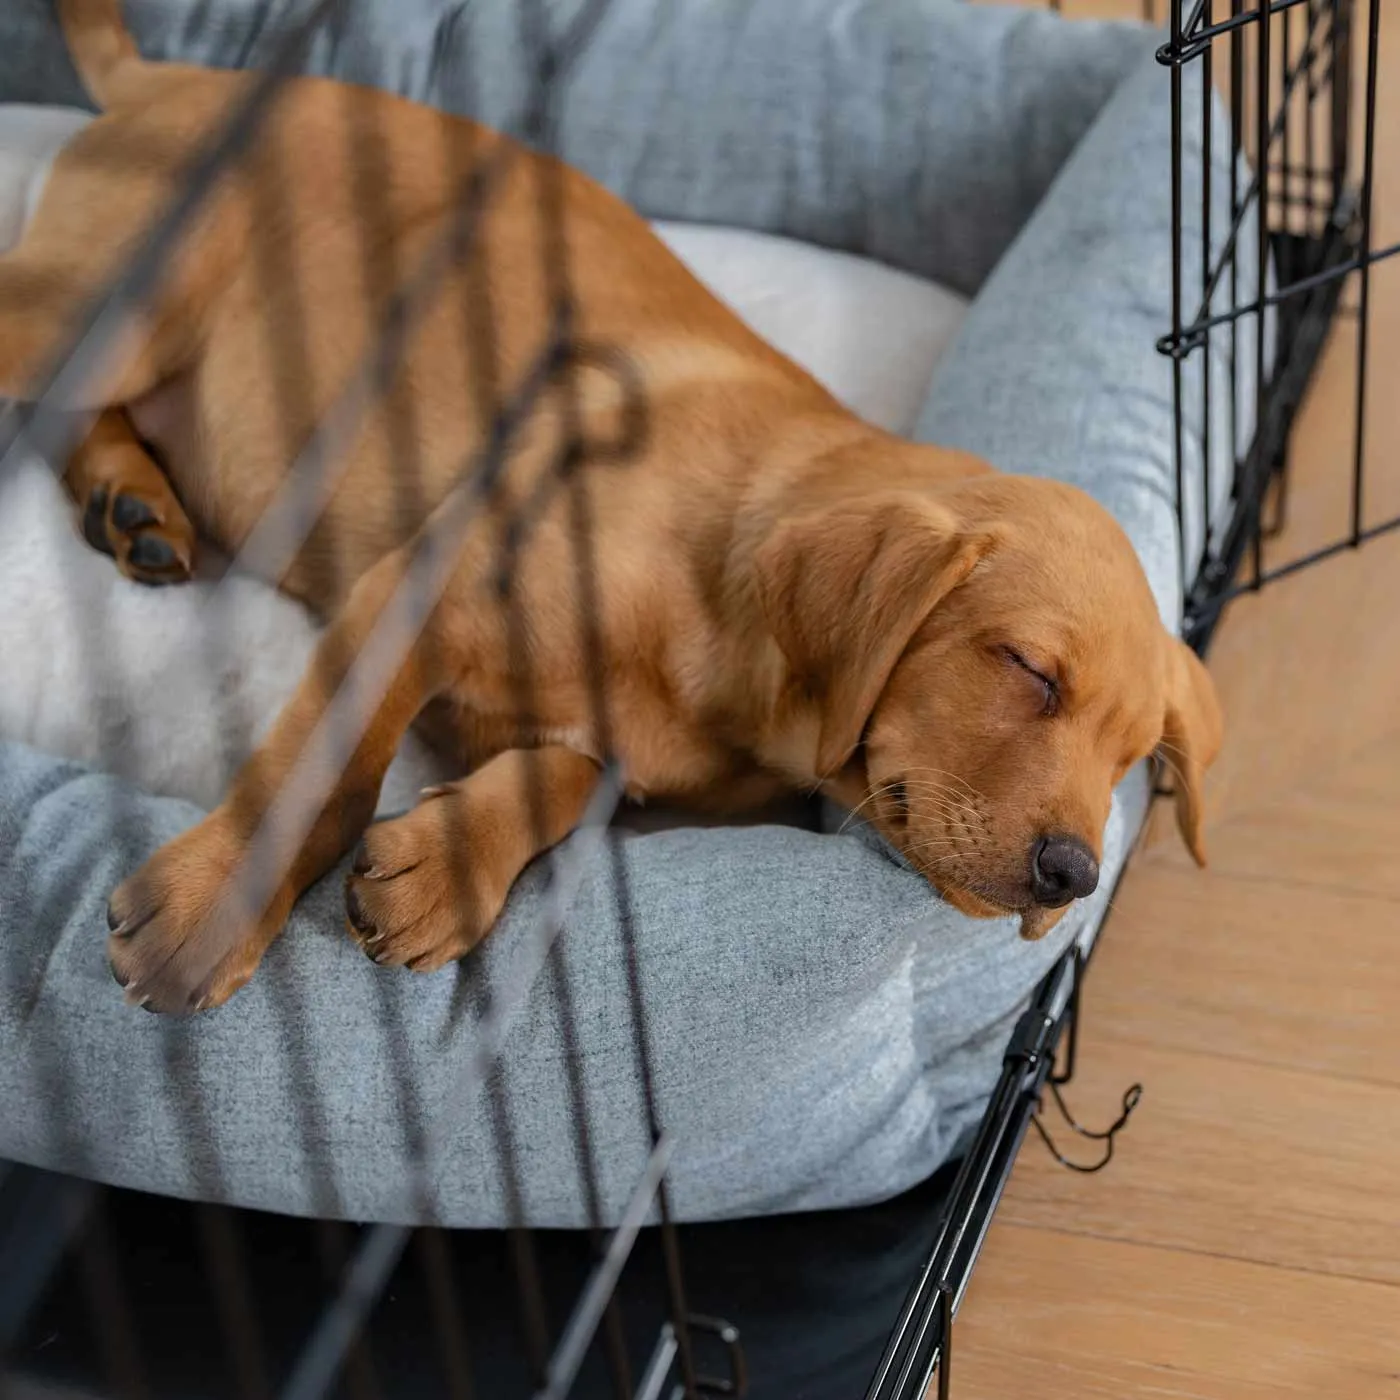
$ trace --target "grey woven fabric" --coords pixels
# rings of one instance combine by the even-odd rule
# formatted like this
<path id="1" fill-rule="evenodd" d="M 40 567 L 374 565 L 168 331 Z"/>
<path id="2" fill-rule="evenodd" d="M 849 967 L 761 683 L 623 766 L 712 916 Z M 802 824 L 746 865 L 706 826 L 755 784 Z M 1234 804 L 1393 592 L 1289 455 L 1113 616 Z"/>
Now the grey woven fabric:
<path id="1" fill-rule="evenodd" d="M 1143 29 L 1061 23 L 1046 15 L 907 0 L 619 0 L 574 75 L 564 121 L 565 152 L 654 215 L 735 222 L 869 253 L 981 295 L 932 390 L 920 434 L 979 448 L 1000 466 L 1071 477 L 1115 508 L 1143 553 L 1167 618 L 1179 609 L 1170 501 L 1171 367 L 1152 347 L 1169 322 L 1167 86 Z M 350 1218 L 492 1226 L 507 1220 L 502 1152 L 512 1154 L 527 1219 L 566 1226 L 586 1220 L 563 1033 L 561 987 L 572 1005 L 603 1217 L 616 1219 L 647 1153 L 619 933 L 601 863 L 591 860 L 554 969 L 535 981 L 509 1031 L 488 1093 L 469 1088 L 485 991 L 506 1002 L 540 907 L 540 870 L 530 873 L 480 955 L 432 979 L 375 970 L 341 934 L 340 880 L 333 875 L 308 894 L 257 978 L 224 1009 L 184 1024 L 126 1010 L 105 968 L 103 906 L 110 886 L 198 813 L 11 744 L 0 753 L 0 1155 L 173 1194 Z M 672 1179 L 678 1213 L 694 1219 L 871 1201 L 904 1189 L 945 1161 L 981 1114 L 1013 1020 L 1035 983 L 1076 933 L 1093 929 L 1147 803 L 1141 770 L 1122 785 L 1107 835 L 1103 892 L 1038 945 L 1021 943 L 1011 922 L 974 923 L 953 913 L 863 832 L 829 836 L 783 828 L 679 830 L 625 838 L 660 1115 L 679 1143 Z M 502 120 L 520 100 L 508 6 L 351 0 L 352 19 L 316 48 L 314 65 Z M 131 7 L 148 51 L 228 63 L 248 57 L 283 4 L 139 0 Z M 74 98 L 55 35 L 33 0 L 9 0 L 0 20 L 0 99 Z"/>
<path id="2" fill-rule="evenodd" d="M 1149 49 L 1148 31 L 1134 25 L 1064 24 L 1044 13 L 1008 10 L 969 19 L 947 0 L 612 0 L 597 31 L 570 69 L 559 118 L 559 153 L 653 216 L 770 229 L 818 244 L 864 253 L 970 294 L 997 262 L 1130 64 Z M 519 132 L 534 68 L 520 36 L 522 6 L 498 0 L 345 0 L 309 47 L 306 70 L 375 85 Z M 144 53 L 153 56 L 238 68 L 266 58 L 288 18 L 307 12 L 309 0 L 123 0 Z M 85 103 L 47 0 L 5 0 L 0 100 Z M 563 33 L 578 0 L 551 0 L 552 32 Z"/>

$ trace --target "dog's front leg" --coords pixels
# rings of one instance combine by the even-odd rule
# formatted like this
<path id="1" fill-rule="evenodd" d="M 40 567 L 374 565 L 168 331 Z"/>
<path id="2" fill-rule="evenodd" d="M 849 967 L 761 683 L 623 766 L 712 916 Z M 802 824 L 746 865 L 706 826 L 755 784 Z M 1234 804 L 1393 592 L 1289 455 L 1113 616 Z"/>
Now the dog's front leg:
<path id="1" fill-rule="evenodd" d="M 359 580 L 338 617 L 322 637 L 309 670 L 265 740 L 241 770 L 224 801 L 201 822 L 166 845 L 114 892 L 109 905 L 109 956 L 113 973 L 132 1001 L 152 1010 L 179 1014 L 220 1005 L 251 977 L 265 952 L 279 934 L 298 896 L 354 844 L 372 818 L 383 777 L 403 736 L 419 711 L 443 686 L 434 620 L 413 638 L 397 671 L 368 693 L 368 721 L 344 766 L 325 773 L 301 772 L 301 786 L 281 796 L 327 711 L 404 577 L 407 556 L 397 552 L 381 560 Z M 292 819 L 278 843 L 279 820 L 299 796 L 311 805 L 310 829 Z"/>
<path id="2" fill-rule="evenodd" d="M 502 909 L 512 885 L 530 861 L 564 838 L 578 823 L 599 778 L 596 762 L 559 745 L 532 750 L 510 750 L 495 757 L 462 781 L 431 790 L 420 805 L 403 816 L 371 826 L 359 847 L 345 893 L 349 927 L 374 962 L 429 972 L 465 955 L 488 933 Z"/>

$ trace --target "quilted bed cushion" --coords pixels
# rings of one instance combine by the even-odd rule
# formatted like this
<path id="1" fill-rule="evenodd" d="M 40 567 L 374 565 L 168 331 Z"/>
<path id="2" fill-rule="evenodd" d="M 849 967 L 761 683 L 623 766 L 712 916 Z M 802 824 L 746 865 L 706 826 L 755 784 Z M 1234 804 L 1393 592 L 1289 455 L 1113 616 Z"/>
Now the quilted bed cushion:
<path id="1" fill-rule="evenodd" d="M 662 25 L 650 0 L 616 0 L 573 77 L 563 118 L 564 152 L 656 218 L 725 223 L 868 255 L 976 298 L 919 411 L 915 435 L 980 451 L 1001 467 L 1068 477 L 1097 494 L 1131 531 L 1168 620 L 1180 610 L 1172 496 L 1170 365 L 1152 347 L 1170 315 L 1167 88 L 1142 28 L 1061 23 L 1043 14 L 902 0 L 676 0 Z M 587 1220 L 565 1063 L 561 984 L 569 989 L 603 1216 L 617 1219 L 648 1154 L 617 925 L 602 862 L 587 852 L 558 967 L 513 1003 L 542 904 L 542 869 L 529 873 L 482 953 L 431 979 L 376 971 L 343 937 L 336 877 L 310 891 L 257 979 L 224 1009 L 187 1024 L 134 1014 L 121 1005 L 104 966 L 102 909 L 108 889 L 198 811 L 19 745 L 0 746 L 0 1154 L 178 1195 L 353 1218 L 491 1226 L 510 1219 L 502 1165 L 508 1147 L 530 1222 L 573 1226 Z M 1102 891 L 1038 945 L 1021 943 L 1011 921 L 968 922 L 858 827 L 840 836 L 784 827 L 670 830 L 626 837 L 660 1115 L 678 1143 L 671 1174 L 677 1211 L 690 1219 L 845 1204 L 893 1195 L 945 1162 L 981 1114 L 1011 1025 L 1035 983 L 1073 937 L 1093 931 L 1147 802 L 1141 770 L 1122 786 L 1108 827 Z M 470 41 L 429 1 L 350 0 L 351 19 L 313 49 L 311 64 L 507 124 L 515 101 L 509 4 L 473 6 Z M 130 7 L 146 51 L 230 64 L 250 56 L 280 2 L 140 0 Z M 76 100 L 56 34 L 28 0 L 0 15 L 0 99 Z M 512 1011 L 488 1093 L 473 1079 L 486 994 Z M 1187 162 L 1199 161 L 1199 133 L 1188 130 Z M 1201 475 L 1188 434 L 1187 480 Z"/>

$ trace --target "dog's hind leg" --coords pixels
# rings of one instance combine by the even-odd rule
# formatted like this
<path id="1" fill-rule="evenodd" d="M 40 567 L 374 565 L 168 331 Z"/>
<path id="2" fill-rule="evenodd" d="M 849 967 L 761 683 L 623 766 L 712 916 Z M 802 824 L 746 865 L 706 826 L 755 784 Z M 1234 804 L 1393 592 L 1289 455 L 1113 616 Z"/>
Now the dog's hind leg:
<path id="1" fill-rule="evenodd" d="M 99 415 L 88 436 L 71 457 L 63 480 L 79 511 L 82 533 L 94 548 L 113 557 L 119 570 L 134 581 L 154 585 L 185 581 L 193 574 L 197 534 L 164 472 L 137 437 L 124 411 L 108 410 Z"/>
<path id="2" fill-rule="evenodd" d="M 62 259 L 40 259 L 22 247 L 0 258 L 0 398 L 28 401 L 36 396 L 42 375 L 56 365 L 100 286 L 86 271 Z M 119 338 L 100 373 L 57 406 L 74 411 L 95 410 L 131 401 L 152 390 L 173 371 L 164 336 L 151 334 L 151 324 L 138 316 Z"/>
<path id="3" fill-rule="evenodd" d="M 0 398 L 33 400 L 45 374 L 53 370 L 99 298 L 137 250 L 176 192 L 182 142 L 166 141 L 128 118 L 109 116 L 91 122 L 58 153 L 32 215 L 17 244 L 0 256 Z M 226 218 L 231 205 L 216 199 L 172 252 L 144 304 L 133 307 L 88 382 L 73 386 L 59 409 L 93 411 L 138 400 L 186 366 L 195 349 L 201 315 L 238 259 L 243 223 Z"/>

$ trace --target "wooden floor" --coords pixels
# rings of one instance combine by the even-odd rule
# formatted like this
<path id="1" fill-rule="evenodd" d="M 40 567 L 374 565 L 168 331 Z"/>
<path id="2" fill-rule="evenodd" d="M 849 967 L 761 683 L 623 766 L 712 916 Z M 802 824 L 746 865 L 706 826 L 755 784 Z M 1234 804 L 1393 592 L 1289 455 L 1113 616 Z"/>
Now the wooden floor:
<path id="1" fill-rule="evenodd" d="M 953 1389 L 957 1400 L 1125 1400 L 1135 1396 L 1193 1400 L 1396 1400 L 1400 1395 L 1400 533 L 1238 604 L 1227 616 L 1209 658 L 1229 714 L 1228 747 L 1211 782 L 1210 872 L 1194 871 L 1162 820 L 1155 820 L 1122 885 L 1086 988 L 1084 1043 L 1070 1104 L 1089 1123 L 1111 1119 L 1126 1084 L 1141 1079 L 1146 1094 L 1108 1172 L 1083 1178 L 1058 1168 L 1034 1137 L 1028 1140 L 958 1321 Z M 1334 337 L 1296 433 L 1293 543 L 1316 541 L 1346 518 L 1339 482 L 1351 469 L 1356 323 L 1347 320 Z M 1374 274 L 1367 443 L 1377 511 L 1400 503 L 1400 260 Z M 1383 0 L 1376 210 L 1378 246 L 1400 240 L 1400 0 Z M 1103 15 L 1117 0 L 1084 0 Z"/>

